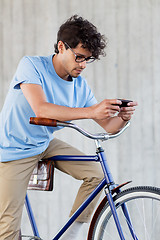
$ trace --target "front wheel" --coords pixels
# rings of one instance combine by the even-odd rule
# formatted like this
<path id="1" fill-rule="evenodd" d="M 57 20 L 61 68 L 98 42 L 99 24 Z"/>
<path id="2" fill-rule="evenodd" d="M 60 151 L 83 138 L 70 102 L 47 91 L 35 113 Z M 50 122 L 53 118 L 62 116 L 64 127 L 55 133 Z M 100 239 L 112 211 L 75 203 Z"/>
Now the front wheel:
<path id="1" fill-rule="evenodd" d="M 133 187 L 122 192 L 113 197 L 113 198 L 124 236 L 126 240 L 159 240 L 160 238 L 160 188 L 150 187 Z M 88 240 L 119 240 L 120 238 L 118 234 L 111 210 L 107 201 L 107 197 L 105 197 L 100 204 L 95 213 L 91 222 L 88 236 Z M 123 210 L 124 203 L 128 210 L 131 221 L 133 228 L 134 234 L 130 232 L 128 225 L 128 221 L 124 215 Z"/>

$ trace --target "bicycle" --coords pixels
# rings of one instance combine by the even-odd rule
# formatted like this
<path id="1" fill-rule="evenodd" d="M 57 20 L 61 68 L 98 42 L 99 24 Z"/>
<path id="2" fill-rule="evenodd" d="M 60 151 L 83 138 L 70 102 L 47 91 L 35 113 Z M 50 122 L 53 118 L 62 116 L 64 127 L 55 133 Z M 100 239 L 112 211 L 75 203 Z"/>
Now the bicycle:
<path id="1" fill-rule="evenodd" d="M 118 137 L 129 127 L 130 123 L 129 121 L 125 127 L 115 134 L 102 133 L 96 134 L 92 134 L 72 123 L 58 121 L 51 119 L 31 117 L 29 123 L 39 125 L 57 127 L 56 126 L 73 128 L 88 138 L 95 140 L 96 146 L 96 155 L 90 156 L 56 156 L 49 158 L 54 161 L 95 161 L 100 162 L 105 176 L 101 182 L 84 202 L 71 217 L 61 230 L 56 235 L 52 240 L 58 240 L 69 227 L 88 205 L 101 190 L 104 189 L 106 195 L 97 208 L 91 221 L 87 240 L 109 240 L 113 239 L 129 240 L 129 239 L 136 240 L 158 240 L 160 236 L 160 188 L 149 186 L 140 186 L 132 187 L 122 191 L 121 188 L 131 182 L 124 183 L 120 185 L 115 184 L 112 175 L 110 171 L 104 151 L 99 141 L 104 141 Z M 42 240 L 40 237 L 30 203 L 27 195 L 26 194 L 25 204 L 32 228 L 34 236 L 28 239 L 37 239 Z"/>

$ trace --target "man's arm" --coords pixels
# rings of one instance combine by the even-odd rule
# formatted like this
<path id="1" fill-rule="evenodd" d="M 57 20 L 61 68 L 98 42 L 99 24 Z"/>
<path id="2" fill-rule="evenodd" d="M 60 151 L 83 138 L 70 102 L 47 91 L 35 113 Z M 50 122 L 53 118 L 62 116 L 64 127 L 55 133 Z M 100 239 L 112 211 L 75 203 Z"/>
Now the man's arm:
<path id="1" fill-rule="evenodd" d="M 50 103 L 47 102 L 45 94 L 41 86 L 36 84 L 25 84 L 21 83 L 20 86 L 24 95 L 29 103 L 36 116 L 39 117 L 50 118 L 62 121 L 67 121 L 81 119 L 93 119 L 98 123 L 107 131 L 111 132 L 115 132 L 119 130 L 126 122 L 121 119 L 123 118 L 119 117 L 114 117 L 115 113 L 118 113 L 120 110 L 119 106 L 113 105 L 122 103 L 119 100 L 115 99 L 108 100 L 108 99 L 102 101 L 101 103 L 93 105 L 94 106 L 83 108 L 72 108 L 54 104 Z"/>
<path id="2" fill-rule="evenodd" d="M 48 103 L 44 92 L 41 86 L 36 84 L 23 84 L 23 82 L 20 86 L 25 97 L 29 103 L 36 116 L 39 117 L 50 118 L 62 121 L 74 120 L 76 119 L 87 118 L 88 114 L 87 109 L 83 108 L 81 109 L 71 108 L 63 106 L 50 103 Z"/>
<path id="3" fill-rule="evenodd" d="M 136 106 L 138 105 L 136 101 L 135 101 L 128 103 L 128 107 L 126 107 L 120 108 L 120 110 L 117 116 L 112 117 L 105 119 L 95 119 L 95 120 L 100 126 L 104 128 L 106 132 L 111 133 L 115 133 L 125 126 L 127 122 L 131 119 L 133 114 L 134 114 L 135 109 L 135 105 Z"/>

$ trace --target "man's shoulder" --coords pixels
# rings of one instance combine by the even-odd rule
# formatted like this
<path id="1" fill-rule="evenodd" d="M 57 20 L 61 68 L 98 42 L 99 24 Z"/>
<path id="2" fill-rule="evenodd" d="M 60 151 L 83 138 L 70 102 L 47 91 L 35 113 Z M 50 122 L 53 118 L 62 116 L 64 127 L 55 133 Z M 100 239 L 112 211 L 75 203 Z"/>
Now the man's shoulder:
<path id="1" fill-rule="evenodd" d="M 33 63 L 44 63 L 48 62 L 51 56 L 50 55 L 48 56 L 29 56 L 28 55 L 24 56 L 21 60 L 22 61 L 29 61 Z"/>
<path id="2" fill-rule="evenodd" d="M 22 59 L 21 59 L 19 64 L 19 68 L 24 69 L 32 69 L 41 70 L 39 69 L 43 70 L 47 69 L 49 64 L 50 64 L 50 61 L 51 55 L 49 56 L 31 56 L 25 55 L 27 56 L 22 57 Z"/>

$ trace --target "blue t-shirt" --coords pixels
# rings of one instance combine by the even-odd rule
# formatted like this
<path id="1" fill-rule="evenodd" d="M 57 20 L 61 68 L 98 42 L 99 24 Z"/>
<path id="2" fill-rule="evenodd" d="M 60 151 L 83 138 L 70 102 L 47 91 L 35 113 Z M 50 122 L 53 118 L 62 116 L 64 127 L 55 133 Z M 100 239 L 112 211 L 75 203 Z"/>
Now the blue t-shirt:
<path id="1" fill-rule="evenodd" d="M 53 138 L 53 132 L 59 129 L 57 128 L 42 126 L 38 126 L 29 124 L 30 117 L 36 116 L 28 102 L 24 96 L 20 87 L 20 83 L 28 83 L 41 85 L 46 96 L 48 102 L 69 107 L 88 107 L 93 105 L 97 102 L 88 85 L 85 79 L 80 76 L 76 78 L 72 78 L 72 81 L 66 81 L 60 78 L 56 73 L 53 66 L 52 59 L 53 55 L 45 57 L 38 57 L 40 56 L 32 57 L 26 56 L 22 58 L 19 64 L 10 86 L 3 108 L 0 114 L 0 161 L 3 162 L 21 159 L 33 156 L 41 153 L 48 147 L 49 143 Z"/>

